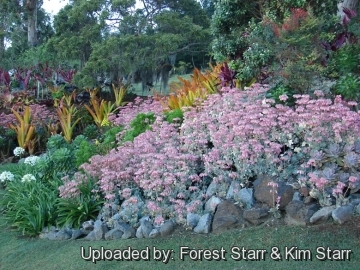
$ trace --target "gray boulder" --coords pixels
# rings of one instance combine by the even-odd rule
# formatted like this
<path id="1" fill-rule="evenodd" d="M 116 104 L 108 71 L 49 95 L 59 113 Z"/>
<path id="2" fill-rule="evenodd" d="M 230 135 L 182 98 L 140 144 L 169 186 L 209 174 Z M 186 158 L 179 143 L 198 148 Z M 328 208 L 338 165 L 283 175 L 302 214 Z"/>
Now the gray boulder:
<path id="1" fill-rule="evenodd" d="M 105 238 L 105 234 L 108 232 L 108 228 L 107 228 L 106 224 L 105 224 L 100 220 L 96 220 L 94 224 L 94 229 L 93 231 L 95 235 L 95 239 L 98 240 L 104 239 Z"/>
<path id="2" fill-rule="evenodd" d="M 171 220 L 166 221 L 159 229 L 159 233 L 160 231 L 161 236 L 167 236 L 171 234 L 174 231 L 175 227 L 175 223 Z"/>
<path id="3" fill-rule="evenodd" d="M 333 210 L 335 209 L 335 206 L 333 205 L 331 206 L 327 206 L 322 208 L 313 214 L 313 215 L 310 219 L 310 223 L 314 224 L 318 223 L 322 223 L 327 221 L 331 215 Z"/>
<path id="4" fill-rule="evenodd" d="M 112 229 L 105 233 L 105 237 L 104 235 L 105 240 L 110 240 L 121 239 L 123 234 L 123 233 L 119 228 L 115 228 L 113 229 Z"/>
<path id="5" fill-rule="evenodd" d="M 221 199 L 215 196 L 213 196 L 206 202 L 205 207 L 205 212 L 212 213 L 214 213 L 216 209 L 216 208 L 221 201 Z"/>
<path id="6" fill-rule="evenodd" d="M 206 214 L 202 216 L 201 217 L 196 227 L 194 228 L 194 232 L 198 233 L 202 233 L 206 234 L 210 232 L 211 231 L 211 227 L 212 215 L 209 213 Z"/>
<path id="7" fill-rule="evenodd" d="M 258 208 L 248 209 L 244 210 L 243 215 L 244 219 L 248 221 L 253 225 L 258 225 L 266 221 L 267 216 L 268 218 L 269 212 L 269 208 L 265 207 L 261 207 L 263 208 Z"/>
<path id="8" fill-rule="evenodd" d="M 332 217 L 336 223 L 343 225 L 346 221 L 350 220 L 353 214 L 354 208 L 355 207 L 351 204 L 343 206 L 337 208 L 332 211 Z"/>
<path id="9" fill-rule="evenodd" d="M 198 214 L 191 213 L 187 213 L 187 225 L 192 229 L 198 224 L 200 217 L 200 215 Z"/>
<path id="10" fill-rule="evenodd" d="M 285 223 L 288 225 L 305 226 L 310 224 L 310 219 L 319 208 L 318 204 L 313 204 L 307 205 L 302 202 L 298 201 L 292 201 L 286 206 L 286 210 Z"/>
<path id="11" fill-rule="evenodd" d="M 273 194 L 273 188 L 270 186 L 268 186 L 269 182 L 276 182 L 267 175 L 261 175 L 253 182 L 254 188 L 254 196 L 257 201 L 265 203 L 271 207 L 273 207 L 275 202 L 273 201 L 279 196 L 281 197 L 279 210 L 284 210 L 287 204 L 292 201 L 293 195 L 294 195 L 294 191 L 293 187 L 282 182 L 277 182 L 278 185 L 277 189 L 275 189 L 275 194 Z"/>
<path id="12" fill-rule="evenodd" d="M 238 205 L 234 204 L 234 200 L 223 200 L 218 206 L 213 219 L 212 226 L 212 231 L 217 233 L 225 231 L 231 228 L 242 227 L 244 223 L 244 220 L 242 216 L 243 212 L 243 211 Z"/>

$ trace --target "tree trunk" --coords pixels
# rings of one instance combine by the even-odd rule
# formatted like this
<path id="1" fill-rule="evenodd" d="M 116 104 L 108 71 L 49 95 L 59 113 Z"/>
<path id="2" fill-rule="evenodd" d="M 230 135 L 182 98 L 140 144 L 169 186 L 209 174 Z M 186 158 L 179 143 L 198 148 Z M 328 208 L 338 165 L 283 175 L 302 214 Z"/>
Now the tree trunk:
<path id="1" fill-rule="evenodd" d="M 36 29 L 37 15 L 37 0 L 26 0 L 26 8 L 28 15 L 28 42 L 31 47 L 36 46 L 37 44 L 37 33 Z"/>
<path id="2" fill-rule="evenodd" d="M 5 54 L 5 28 L 4 23 L 0 23 L 0 58 L 3 58 Z"/>
<path id="3" fill-rule="evenodd" d="M 338 4 L 338 16 L 340 17 L 340 21 L 342 22 L 344 15 L 343 8 L 346 8 L 357 11 L 356 10 L 359 2 L 358 0 L 345 0 L 339 3 Z"/>

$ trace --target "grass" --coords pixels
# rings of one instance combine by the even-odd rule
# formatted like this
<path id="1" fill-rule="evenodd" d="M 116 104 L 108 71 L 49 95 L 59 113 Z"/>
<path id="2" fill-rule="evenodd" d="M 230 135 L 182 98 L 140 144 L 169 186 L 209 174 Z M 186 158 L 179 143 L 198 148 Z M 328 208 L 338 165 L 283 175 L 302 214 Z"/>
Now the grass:
<path id="1" fill-rule="evenodd" d="M 161 92 L 161 88 L 162 84 L 159 80 L 159 82 L 154 82 L 154 85 L 153 89 L 160 93 L 160 92 L 163 94 L 169 94 L 169 85 L 173 82 L 178 82 L 178 76 L 179 76 L 185 79 L 190 79 L 190 76 L 193 74 L 187 74 L 183 75 L 174 75 L 169 78 L 168 86 L 166 90 Z M 131 88 L 133 93 L 139 95 L 139 96 L 143 95 L 142 88 L 142 84 L 140 83 L 135 83 L 137 84 L 132 84 L 132 88 Z M 152 95 L 152 92 L 150 91 L 144 91 L 144 94 L 147 95 Z"/>
<path id="2" fill-rule="evenodd" d="M 154 269 L 254 269 L 358 269 L 360 261 L 360 217 L 358 216 L 342 226 L 336 225 L 331 222 L 323 225 L 304 227 L 281 226 L 267 227 L 263 226 L 241 229 L 237 229 L 220 234 L 199 235 L 179 228 L 170 236 L 151 239 L 136 239 L 88 242 L 83 240 L 51 241 L 42 239 L 22 237 L 20 233 L 12 230 L 6 226 L 4 218 L 0 215 L 0 269 L 44 269 L 49 270 L 54 269 L 145 269 L 149 270 Z M 96 249 L 126 249 L 130 247 L 135 250 L 141 250 L 150 247 L 150 261 L 139 260 L 127 261 L 99 261 L 95 264 L 81 258 L 81 247 L 84 247 L 84 257 L 89 256 L 89 248 Z M 186 247 L 198 249 L 221 250 L 222 247 L 226 252 L 224 256 L 227 260 L 195 260 L 186 255 L 182 261 L 179 257 L 180 247 Z M 323 247 L 333 249 L 348 249 L 352 250 L 349 261 L 319 260 L 314 256 L 322 254 L 316 252 L 317 247 Z M 266 249 L 264 260 L 258 261 L 242 259 L 238 260 L 232 259 L 231 255 L 236 257 L 241 253 L 231 252 L 232 247 L 251 249 Z M 284 249 L 294 247 L 294 254 L 306 256 L 299 250 L 310 250 L 312 260 L 296 260 L 290 257 L 288 261 L 284 259 Z M 159 250 L 173 250 L 172 257 L 167 264 L 154 260 L 152 251 L 154 247 Z M 270 256 L 273 247 L 279 248 L 283 257 L 281 261 L 272 260 Z M 0 192 L 0 199 L 4 191 Z"/>

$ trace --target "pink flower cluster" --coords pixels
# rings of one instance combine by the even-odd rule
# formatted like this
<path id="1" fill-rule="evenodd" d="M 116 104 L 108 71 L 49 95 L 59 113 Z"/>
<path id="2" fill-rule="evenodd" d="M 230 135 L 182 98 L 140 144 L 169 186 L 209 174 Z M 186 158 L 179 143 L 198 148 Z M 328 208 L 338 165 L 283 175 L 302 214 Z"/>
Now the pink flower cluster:
<path id="1" fill-rule="evenodd" d="M 145 197 L 148 202 L 146 206 L 148 211 L 157 214 L 161 214 L 161 209 L 173 205 L 176 212 L 180 214 L 185 214 L 185 201 L 192 197 L 196 197 L 203 190 L 197 186 L 201 185 L 201 179 L 196 172 L 198 157 L 182 150 L 178 130 L 178 126 L 162 120 L 159 116 L 152 126 L 152 130 L 149 130 L 135 138 L 134 142 L 128 142 L 117 148 L 110 151 L 107 155 L 103 156 L 96 155 L 91 158 L 88 164 L 83 164 L 80 168 L 99 180 L 97 184 L 107 200 L 113 200 L 117 192 L 122 191 L 121 196 L 129 196 L 129 186 L 141 189 Z"/>
<path id="2" fill-rule="evenodd" d="M 73 179 L 71 179 L 67 176 L 63 177 L 62 180 L 65 184 L 59 187 L 59 192 L 60 192 L 59 196 L 63 198 L 75 198 L 80 195 L 80 193 L 79 186 L 88 182 L 89 180 L 87 176 L 81 173 L 78 172 L 74 174 Z"/>
<path id="3" fill-rule="evenodd" d="M 298 177 L 306 178 L 308 168 L 316 165 L 315 160 L 310 160 L 310 150 L 320 150 L 320 144 L 326 140 L 327 143 L 353 140 L 360 131 L 360 115 L 350 109 L 349 105 L 337 97 L 334 102 L 324 98 L 321 91 L 316 92 L 317 98 L 312 99 L 307 95 L 295 95 L 296 107 L 292 108 L 279 104 L 275 105 L 273 100 L 265 99 L 267 86 L 255 84 L 252 88 L 244 91 L 226 88 L 221 94 L 210 95 L 200 107 L 185 109 L 182 127 L 162 121 L 162 105 L 156 101 L 136 101 L 125 106 L 112 121 L 116 124 L 128 126 L 132 119 L 140 112 L 154 112 L 158 118 L 149 130 L 135 138 L 134 142 L 128 142 L 111 151 L 105 156 L 93 156 L 88 163 L 82 165 L 81 169 L 98 179 L 98 185 L 107 200 L 113 200 L 120 190 L 124 191 L 131 186 L 141 190 L 147 202 L 147 210 L 163 217 L 163 209 L 172 209 L 179 217 L 183 217 L 187 211 L 196 211 L 199 205 L 190 203 L 204 196 L 203 177 L 210 176 L 220 184 L 231 181 L 245 182 L 251 177 L 261 173 L 275 172 L 280 176 L 292 159 L 299 151 L 291 148 L 293 144 L 292 138 L 296 137 L 301 147 L 300 152 L 306 155 L 294 165 L 294 172 L 301 170 L 303 174 Z M 325 178 L 319 177 L 315 174 L 309 174 L 310 181 L 319 189 L 323 189 L 328 182 Z M 291 147 L 286 154 L 281 152 L 285 145 Z M 286 96 L 280 97 L 285 100 Z"/>

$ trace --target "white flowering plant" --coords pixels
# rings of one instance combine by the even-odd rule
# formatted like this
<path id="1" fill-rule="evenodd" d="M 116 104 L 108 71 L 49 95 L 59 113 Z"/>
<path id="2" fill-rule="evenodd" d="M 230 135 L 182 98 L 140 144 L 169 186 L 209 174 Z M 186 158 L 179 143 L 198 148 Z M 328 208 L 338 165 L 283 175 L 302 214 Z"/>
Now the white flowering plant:
<path id="1" fill-rule="evenodd" d="M 21 147 L 16 147 L 13 151 L 13 152 L 16 157 L 21 157 L 24 153 L 25 155 L 25 149 Z"/>
<path id="2" fill-rule="evenodd" d="M 5 171 L 1 173 L 0 176 L 0 182 L 14 181 L 12 180 L 14 180 L 14 176 L 11 172 L 7 171 Z"/>
<path id="3" fill-rule="evenodd" d="M 36 179 L 34 175 L 30 174 L 27 174 L 23 176 L 21 180 L 21 182 L 29 182 L 36 181 Z"/>
<path id="4" fill-rule="evenodd" d="M 30 156 L 26 158 L 25 159 L 24 163 L 29 165 L 31 166 L 35 166 L 35 165 L 40 159 L 40 157 L 36 156 Z"/>

